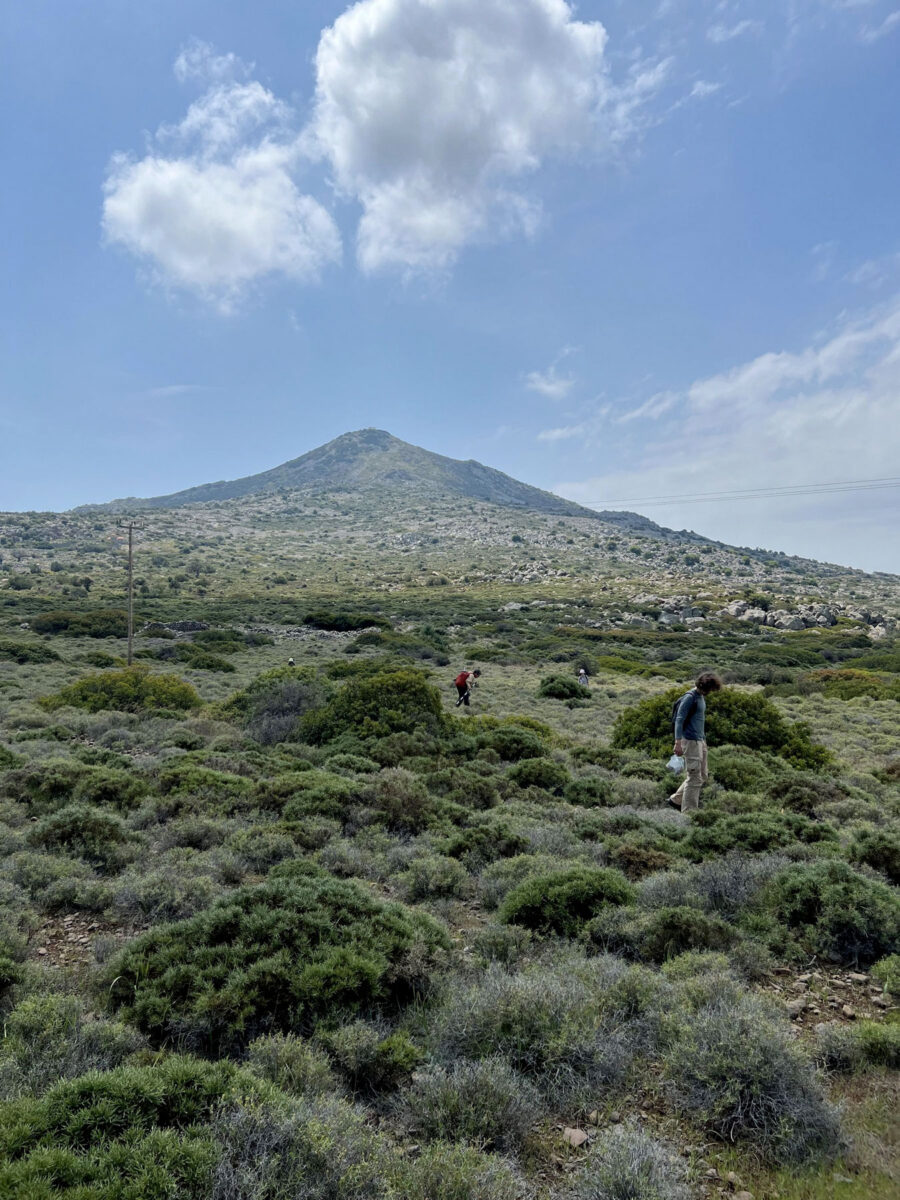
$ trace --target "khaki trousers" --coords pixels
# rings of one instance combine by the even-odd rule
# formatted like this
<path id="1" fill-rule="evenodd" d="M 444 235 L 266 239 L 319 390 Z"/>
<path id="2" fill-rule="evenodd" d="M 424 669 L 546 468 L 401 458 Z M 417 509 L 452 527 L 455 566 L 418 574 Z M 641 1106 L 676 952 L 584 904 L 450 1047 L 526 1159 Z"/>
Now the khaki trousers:
<path id="1" fill-rule="evenodd" d="M 707 759 L 707 741 L 686 740 L 684 742 L 685 778 L 673 796 L 681 801 L 682 812 L 695 811 L 699 808 L 701 788 L 708 778 Z"/>

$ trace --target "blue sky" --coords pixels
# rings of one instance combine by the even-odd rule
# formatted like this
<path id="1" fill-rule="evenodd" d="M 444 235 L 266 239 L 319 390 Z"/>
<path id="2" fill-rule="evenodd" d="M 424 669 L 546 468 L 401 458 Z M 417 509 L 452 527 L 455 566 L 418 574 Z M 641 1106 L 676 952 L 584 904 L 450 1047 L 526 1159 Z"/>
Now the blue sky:
<path id="1" fill-rule="evenodd" d="M 560 0 L 366 0 L 351 7 L 322 0 L 158 0 L 152 7 L 127 0 L 9 0 L 0 13 L 5 288 L 0 296 L 0 509 L 58 509 L 124 495 L 150 495 L 269 468 L 350 429 L 373 425 L 452 457 L 475 458 L 589 504 L 623 500 L 663 524 L 872 569 L 900 571 L 898 488 L 712 503 L 649 499 L 900 475 L 900 0 L 586 0 L 576 8 Z"/>

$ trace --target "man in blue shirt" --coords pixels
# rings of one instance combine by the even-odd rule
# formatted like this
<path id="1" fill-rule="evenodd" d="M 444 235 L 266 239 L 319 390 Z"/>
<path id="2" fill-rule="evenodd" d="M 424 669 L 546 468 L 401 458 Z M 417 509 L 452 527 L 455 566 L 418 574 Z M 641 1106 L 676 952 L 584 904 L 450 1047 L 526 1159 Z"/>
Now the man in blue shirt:
<path id="1" fill-rule="evenodd" d="M 675 794 L 669 797 L 669 804 L 683 812 L 696 811 L 699 807 L 701 788 L 708 778 L 705 730 L 706 696 L 721 689 L 722 683 L 718 676 L 706 671 L 698 677 L 693 688 L 682 697 L 678 704 L 675 715 L 675 736 L 674 753 L 685 759 L 685 779 Z"/>

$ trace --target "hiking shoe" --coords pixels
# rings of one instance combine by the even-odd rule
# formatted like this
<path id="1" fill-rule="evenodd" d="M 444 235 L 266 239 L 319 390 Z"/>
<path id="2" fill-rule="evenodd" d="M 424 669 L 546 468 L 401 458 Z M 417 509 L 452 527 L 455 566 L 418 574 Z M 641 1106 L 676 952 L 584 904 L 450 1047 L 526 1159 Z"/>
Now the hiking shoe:
<path id="1" fill-rule="evenodd" d="M 678 811 L 682 811 L 682 806 L 680 801 L 674 795 L 668 797 L 668 804 Z"/>

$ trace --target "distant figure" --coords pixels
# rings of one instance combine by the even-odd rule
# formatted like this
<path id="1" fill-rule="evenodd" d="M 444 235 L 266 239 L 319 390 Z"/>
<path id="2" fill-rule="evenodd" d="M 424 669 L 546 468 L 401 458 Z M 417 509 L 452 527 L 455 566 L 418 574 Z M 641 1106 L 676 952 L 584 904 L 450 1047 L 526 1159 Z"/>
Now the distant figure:
<path id="1" fill-rule="evenodd" d="M 290 667 L 294 667 L 295 665 L 295 661 L 293 657 L 288 658 L 288 666 Z"/>
<path id="2" fill-rule="evenodd" d="M 589 688 L 589 679 L 586 671 L 583 667 L 579 669 L 577 680 L 578 684 L 585 688 Z"/>
<path id="3" fill-rule="evenodd" d="M 679 789 L 668 799 L 671 805 L 683 812 L 698 811 L 701 790 L 708 778 L 705 728 L 706 696 L 722 688 L 722 682 L 717 675 L 707 672 L 698 677 L 693 688 L 680 698 L 675 711 L 675 733 L 674 754 L 685 758 L 685 778 Z"/>
<path id="4" fill-rule="evenodd" d="M 459 674 L 454 681 L 458 694 L 457 707 L 463 704 L 466 706 L 470 706 L 470 685 L 469 680 L 473 681 L 471 686 L 475 686 L 475 681 L 480 678 L 481 672 L 478 668 L 473 671 L 464 671 Z"/>

